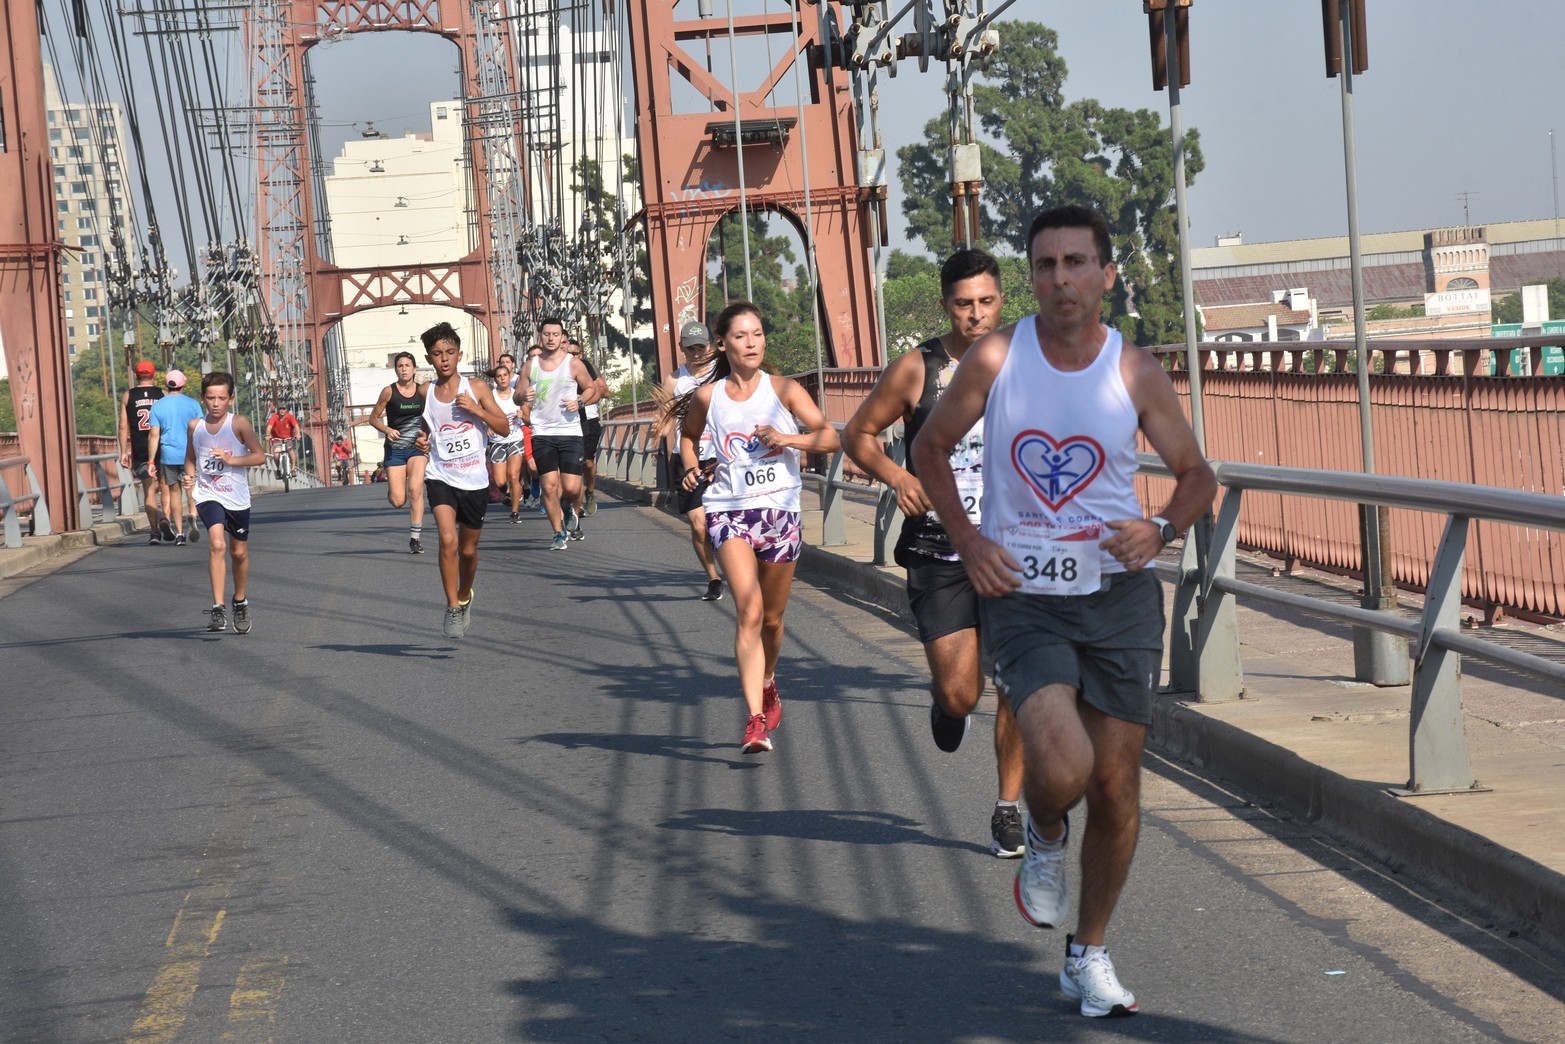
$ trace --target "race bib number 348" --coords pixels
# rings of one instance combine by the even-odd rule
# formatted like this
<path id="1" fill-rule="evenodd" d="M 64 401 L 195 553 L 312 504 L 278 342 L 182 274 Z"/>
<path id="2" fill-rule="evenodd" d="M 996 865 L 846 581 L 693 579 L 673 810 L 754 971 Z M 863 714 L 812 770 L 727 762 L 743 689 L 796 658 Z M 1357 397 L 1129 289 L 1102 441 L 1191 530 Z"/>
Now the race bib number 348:
<path id="1" fill-rule="evenodd" d="M 1020 592 L 1059 596 L 1097 593 L 1101 584 L 1101 560 L 1097 539 L 1065 540 L 1051 537 L 1050 533 L 1027 527 L 1013 527 L 1004 533 L 1003 545 L 1022 568 Z"/>

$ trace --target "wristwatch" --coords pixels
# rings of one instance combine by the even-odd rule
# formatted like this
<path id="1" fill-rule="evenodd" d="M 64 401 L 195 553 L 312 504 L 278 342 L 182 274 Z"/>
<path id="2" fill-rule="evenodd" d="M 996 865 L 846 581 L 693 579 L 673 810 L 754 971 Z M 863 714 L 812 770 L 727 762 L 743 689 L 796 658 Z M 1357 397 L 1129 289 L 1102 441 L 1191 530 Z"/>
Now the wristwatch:
<path id="1" fill-rule="evenodd" d="M 1159 534 L 1164 545 L 1166 546 L 1178 538 L 1178 532 L 1175 526 L 1169 521 L 1161 516 L 1154 516 L 1149 520 L 1159 527 Z"/>

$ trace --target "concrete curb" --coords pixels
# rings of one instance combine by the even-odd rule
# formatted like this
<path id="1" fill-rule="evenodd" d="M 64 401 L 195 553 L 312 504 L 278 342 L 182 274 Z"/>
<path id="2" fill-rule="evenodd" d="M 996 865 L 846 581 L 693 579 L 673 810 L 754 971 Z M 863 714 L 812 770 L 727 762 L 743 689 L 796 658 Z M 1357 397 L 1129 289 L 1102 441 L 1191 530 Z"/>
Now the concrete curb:
<path id="1" fill-rule="evenodd" d="M 110 522 L 95 523 L 91 528 L 76 530 L 40 537 L 25 537 L 21 548 L 0 548 L 0 579 L 6 579 L 46 564 L 49 560 L 72 551 L 119 542 L 138 530 L 138 524 L 143 522 L 142 516 L 121 516 Z"/>
<path id="2" fill-rule="evenodd" d="M 1343 840 L 1412 880 L 1439 890 L 1458 893 L 1500 923 L 1557 952 L 1565 952 L 1565 876 L 1466 829 L 1423 811 L 1413 799 L 1396 799 L 1377 786 L 1349 778 L 1309 762 L 1289 750 L 1206 714 L 1176 698 L 1163 698 L 1157 703 L 1149 742 L 1160 751 L 1254 793 L 1263 795 L 1291 814 Z"/>
<path id="3" fill-rule="evenodd" d="M 1419 808 L 1415 799 L 1397 799 L 1379 788 L 1314 764 L 1287 749 L 1205 713 L 1173 697 L 1157 701 L 1148 746 L 1266 799 L 1296 817 L 1319 828 L 1425 887 L 1458 895 L 1498 923 L 1555 952 L 1565 954 L 1565 875 Z M 808 544 L 800 560 L 800 573 L 816 584 L 909 620 L 904 585 L 898 574 Z M 673 513 L 673 495 L 599 477 L 599 485 L 617 497 Z"/>

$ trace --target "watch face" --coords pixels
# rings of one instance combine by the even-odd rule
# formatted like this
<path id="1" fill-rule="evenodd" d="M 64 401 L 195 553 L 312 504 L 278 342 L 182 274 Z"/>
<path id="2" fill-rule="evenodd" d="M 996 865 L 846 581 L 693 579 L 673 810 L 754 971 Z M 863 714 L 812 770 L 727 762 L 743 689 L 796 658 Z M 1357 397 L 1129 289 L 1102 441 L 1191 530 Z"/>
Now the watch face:
<path id="1" fill-rule="evenodd" d="M 1162 540 L 1166 544 L 1172 543 L 1177 538 L 1177 532 L 1174 526 L 1171 522 L 1164 522 L 1161 527 L 1160 531 Z"/>

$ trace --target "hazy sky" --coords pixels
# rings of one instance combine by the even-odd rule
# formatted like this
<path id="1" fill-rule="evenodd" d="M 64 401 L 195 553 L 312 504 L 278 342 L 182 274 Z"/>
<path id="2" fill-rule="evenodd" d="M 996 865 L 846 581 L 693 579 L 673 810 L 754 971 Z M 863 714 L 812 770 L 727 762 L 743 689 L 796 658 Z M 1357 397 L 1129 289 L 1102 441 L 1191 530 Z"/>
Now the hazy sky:
<path id="1" fill-rule="evenodd" d="M 1553 217 L 1556 209 L 1549 132 L 1556 131 L 1558 153 L 1565 153 L 1565 5 L 1559 0 L 1368 0 L 1370 69 L 1355 84 L 1361 226 L 1367 233 L 1463 223 L 1463 194 L 1473 223 Z M 1314 0 L 1195 0 L 1191 14 L 1192 84 L 1182 93 L 1185 125 L 1199 130 L 1206 167 L 1189 194 L 1195 246 L 1210 245 L 1219 233 L 1242 232 L 1246 241 L 1336 235 L 1346 232 L 1340 87 L 1324 75 L 1320 7 Z M 455 50 L 434 38 L 374 33 L 314 53 L 326 118 L 345 137 L 353 120 L 374 119 L 378 128 L 396 133 L 427 119 L 425 102 L 455 89 Z M 1155 109 L 1167 120 L 1167 94 L 1151 89 L 1145 17 L 1137 0 L 1074 3 L 1021 0 L 1011 10 L 1054 27 L 1069 68 L 1066 93 L 1124 107 Z M 889 151 L 918 138 L 924 122 L 944 107 L 943 75 L 906 61 L 895 79 L 882 79 L 883 132 Z M 900 187 L 892 178 L 893 245 L 901 244 Z M 740 0 L 738 13 L 762 5 Z"/>

